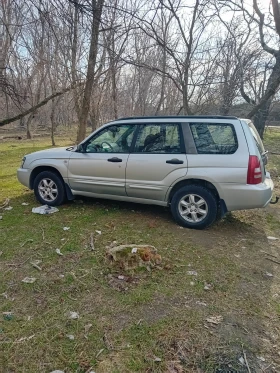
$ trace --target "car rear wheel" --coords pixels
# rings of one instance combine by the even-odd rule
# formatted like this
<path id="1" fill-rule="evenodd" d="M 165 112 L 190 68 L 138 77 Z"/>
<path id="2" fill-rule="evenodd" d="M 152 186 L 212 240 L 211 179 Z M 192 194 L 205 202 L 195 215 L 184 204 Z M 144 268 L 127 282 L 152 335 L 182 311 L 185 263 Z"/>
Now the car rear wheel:
<path id="1" fill-rule="evenodd" d="M 40 172 L 36 177 L 34 181 L 34 193 L 38 201 L 42 204 L 46 204 L 50 206 L 55 206 L 59 205 L 63 203 L 65 199 L 65 189 L 64 184 L 62 180 L 59 176 L 52 172 L 48 171 Z"/>
<path id="2" fill-rule="evenodd" d="M 217 205 L 217 201 L 215 197 L 210 190 L 198 185 L 191 185 L 180 188 L 174 195 L 171 202 L 171 211 L 173 216 L 177 223 L 184 227 L 196 229 L 203 229 L 207 227 L 213 223 L 216 219 L 218 207 Z"/>

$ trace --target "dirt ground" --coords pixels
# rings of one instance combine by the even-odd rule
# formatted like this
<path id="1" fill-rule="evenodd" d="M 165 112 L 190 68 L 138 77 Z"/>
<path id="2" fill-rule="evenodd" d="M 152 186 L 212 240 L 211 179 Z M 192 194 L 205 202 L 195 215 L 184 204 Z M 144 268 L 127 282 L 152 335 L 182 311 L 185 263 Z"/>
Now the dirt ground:
<path id="1" fill-rule="evenodd" d="M 0 250 L 0 367 L 4 373 L 31 372 L 51 372 L 58 369 L 66 373 L 106 373 L 155 372 L 172 373 L 193 372 L 206 373 L 280 372 L 280 204 L 271 205 L 264 209 L 231 213 L 205 231 L 187 230 L 175 224 L 168 209 L 157 207 L 89 199 L 80 199 L 59 207 L 59 212 L 48 217 L 32 214 L 31 208 L 38 205 L 32 193 L 18 183 L 15 174 L 21 158 L 27 152 L 47 147 L 47 141 L 37 140 L 24 142 L 5 142 L 0 144 L 0 163 L 5 166 L 0 170 L 0 205 L 8 198 L 11 210 L 1 210 L 0 233 L 1 237 Z M 155 267 L 126 270 L 108 262 L 108 247 L 108 245 L 146 244 L 153 245 L 163 261 Z M 273 153 L 268 165 L 275 183 L 275 195 L 280 196 L 279 178 L 280 156 Z M 278 146 L 272 133 L 267 139 L 268 146 L 276 152 Z M 25 277 L 33 277 L 37 280 L 30 285 L 22 282 Z M 75 312 L 80 316 L 76 319 L 69 318 L 69 312 Z M 33 266 L 34 260 L 40 260 L 40 271 Z M 69 144 L 69 139 L 59 139 L 61 145 Z M 94 250 L 91 250 L 91 237 L 94 237 Z M 63 256 L 56 253 L 58 247 Z"/>

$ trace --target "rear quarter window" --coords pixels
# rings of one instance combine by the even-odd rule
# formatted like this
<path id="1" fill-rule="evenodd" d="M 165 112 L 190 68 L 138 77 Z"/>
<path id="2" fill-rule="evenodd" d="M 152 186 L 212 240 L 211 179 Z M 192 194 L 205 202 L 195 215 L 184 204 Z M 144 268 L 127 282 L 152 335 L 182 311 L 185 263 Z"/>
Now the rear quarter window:
<path id="1" fill-rule="evenodd" d="M 238 143 L 236 133 L 233 125 L 226 123 L 190 123 L 190 127 L 198 154 L 231 154 L 235 153 L 238 147 Z"/>
<path id="2" fill-rule="evenodd" d="M 252 122 L 249 122 L 248 125 L 251 132 L 255 141 L 255 142 L 260 154 L 261 155 L 265 153 L 265 150 L 261 139 L 255 127 Z"/>

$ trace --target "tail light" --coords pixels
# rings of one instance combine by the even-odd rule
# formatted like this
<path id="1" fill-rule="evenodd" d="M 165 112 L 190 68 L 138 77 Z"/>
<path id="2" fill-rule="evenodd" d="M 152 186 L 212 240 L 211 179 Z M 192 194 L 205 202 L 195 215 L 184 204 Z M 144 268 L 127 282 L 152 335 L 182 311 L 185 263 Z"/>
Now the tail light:
<path id="1" fill-rule="evenodd" d="M 262 174 L 260 162 L 259 158 L 256 156 L 252 155 L 250 156 L 249 157 L 248 169 L 247 176 L 247 184 L 258 184 L 262 182 Z"/>

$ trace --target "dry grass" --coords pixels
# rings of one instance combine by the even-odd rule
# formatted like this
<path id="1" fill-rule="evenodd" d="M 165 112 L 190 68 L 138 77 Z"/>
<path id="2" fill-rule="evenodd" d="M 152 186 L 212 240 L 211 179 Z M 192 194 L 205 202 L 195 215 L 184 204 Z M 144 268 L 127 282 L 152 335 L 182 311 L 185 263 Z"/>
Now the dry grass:
<path id="1" fill-rule="evenodd" d="M 0 201 L 10 197 L 11 211 L 1 211 L 3 218 L 0 222 L 1 245 L 0 268 L 1 319 L 0 324 L 0 365 L 3 372 L 50 372 L 56 369 L 69 373 L 81 373 L 93 370 L 97 373 L 154 372 L 174 373 L 187 372 L 249 372 L 280 372 L 279 320 L 280 310 L 279 265 L 265 258 L 280 259 L 279 241 L 267 241 L 267 235 L 280 237 L 279 204 L 263 210 L 249 211 L 231 214 L 208 230 L 200 232 L 180 228 L 174 223 L 168 210 L 157 207 L 85 199 L 61 206 L 58 213 L 50 216 L 38 216 L 31 213 L 31 208 L 38 205 L 32 194 L 16 181 L 15 173 L 23 153 L 46 147 L 49 140 L 39 139 L 33 142 L 0 143 L 1 180 Z M 147 244 L 155 246 L 163 262 L 148 272 L 145 268 L 125 271 L 111 265 L 106 256 L 106 249 L 114 240 L 119 244 Z M 275 179 L 278 183 L 279 156 L 270 157 Z M 275 149 L 277 136 L 272 132 L 267 134 L 267 143 Z M 222 321 L 217 325 L 209 323 L 206 318 L 222 315 Z M 24 277 L 36 277 L 32 285 L 21 282 Z M 79 312 L 79 319 L 69 319 L 69 311 Z M 41 272 L 29 263 L 40 259 Z M 69 138 L 59 139 L 60 145 L 69 144 Z M 95 250 L 91 250 L 91 237 L 93 233 Z M 55 248 L 60 248 L 63 256 L 56 255 Z M 187 271 L 196 271 L 198 276 L 190 275 Z M 126 282 L 117 278 L 124 274 Z M 64 226 L 70 227 L 69 231 L 62 230 Z M 2 313 L 11 312 L 11 316 Z M 73 334 L 74 340 L 68 338 Z"/>

